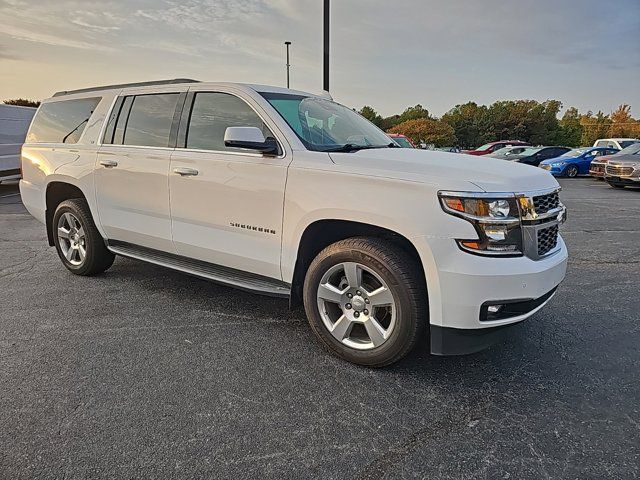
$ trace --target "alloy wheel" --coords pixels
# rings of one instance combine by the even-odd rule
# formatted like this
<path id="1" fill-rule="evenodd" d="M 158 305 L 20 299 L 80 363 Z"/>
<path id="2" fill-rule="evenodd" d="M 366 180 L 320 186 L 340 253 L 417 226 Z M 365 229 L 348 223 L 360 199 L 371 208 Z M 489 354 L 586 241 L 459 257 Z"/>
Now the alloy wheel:
<path id="1" fill-rule="evenodd" d="M 84 228 L 76 216 L 69 212 L 64 212 L 58 220 L 57 229 L 57 236 L 62 253 L 68 262 L 75 266 L 79 266 L 84 262 L 87 253 L 85 232 Z"/>
<path id="2" fill-rule="evenodd" d="M 331 267 L 323 276 L 317 289 L 317 300 L 319 312 L 325 326 L 335 339 L 349 347 L 360 350 L 368 350 L 379 347 L 387 341 L 392 333 L 396 323 L 396 302 L 392 293 L 385 281 L 368 267 L 355 262 L 344 262 Z"/>

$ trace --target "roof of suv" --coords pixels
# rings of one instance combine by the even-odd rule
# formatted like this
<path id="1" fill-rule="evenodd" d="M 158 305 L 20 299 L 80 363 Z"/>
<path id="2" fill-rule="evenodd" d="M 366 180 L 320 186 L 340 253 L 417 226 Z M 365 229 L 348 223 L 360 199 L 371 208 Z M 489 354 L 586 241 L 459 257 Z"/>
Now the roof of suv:
<path id="1" fill-rule="evenodd" d="M 191 79 L 173 79 L 121 84 L 108 85 L 85 88 L 73 90 L 56 92 L 52 97 L 57 97 L 69 95 L 127 88 L 161 86 L 165 85 L 188 86 L 195 84 L 206 87 L 209 86 L 234 86 L 248 88 L 257 92 L 270 93 L 284 93 L 296 95 L 316 96 L 308 92 L 289 89 L 282 87 L 254 84 L 248 84 L 228 82 L 203 82 Z"/>

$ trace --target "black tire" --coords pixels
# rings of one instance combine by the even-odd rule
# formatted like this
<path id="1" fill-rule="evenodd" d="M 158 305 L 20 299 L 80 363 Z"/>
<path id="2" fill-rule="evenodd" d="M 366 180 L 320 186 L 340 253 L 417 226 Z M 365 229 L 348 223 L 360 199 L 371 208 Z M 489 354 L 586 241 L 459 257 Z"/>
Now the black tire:
<path id="1" fill-rule="evenodd" d="M 615 184 L 610 183 L 608 184 L 614 188 L 619 189 L 624 189 L 625 187 L 625 185 Z"/>
<path id="2" fill-rule="evenodd" d="M 567 177 L 571 178 L 575 178 L 578 175 L 579 171 L 577 166 L 573 165 L 569 165 L 566 170 L 566 173 Z"/>
<path id="3" fill-rule="evenodd" d="M 321 342 L 329 351 L 350 362 L 368 367 L 381 367 L 397 362 L 408 354 L 425 336 L 425 331 L 428 320 L 427 291 L 423 276 L 415 259 L 391 242 L 376 238 L 356 237 L 334 243 L 320 252 L 312 262 L 306 274 L 303 291 L 304 305 L 311 328 Z M 323 276 L 329 269 L 343 262 L 355 262 L 367 267 L 384 280 L 392 294 L 396 305 L 396 323 L 388 339 L 379 346 L 366 350 L 359 350 L 346 345 L 335 338 L 325 325 L 320 314 L 317 297 L 318 289 Z"/>
<path id="4" fill-rule="evenodd" d="M 105 242 L 96 227 L 94 222 L 87 202 L 83 199 L 71 199 L 61 202 L 56 209 L 51 226 L 56 249 L 61 260 L 65 267 L 74 274 L 84 276 L 89 276 L 99 274 L 107 270 L 114 263 L 115 255 L 107 249 Z M 60 217 L 69 211 L 78 221 L 84 230 L 85 234 L 85 240 L 84 245 L 86 252 L 84 260 L 78 265 L 71 263 L 65 256 L 61 247 L 57 232 Z"/>

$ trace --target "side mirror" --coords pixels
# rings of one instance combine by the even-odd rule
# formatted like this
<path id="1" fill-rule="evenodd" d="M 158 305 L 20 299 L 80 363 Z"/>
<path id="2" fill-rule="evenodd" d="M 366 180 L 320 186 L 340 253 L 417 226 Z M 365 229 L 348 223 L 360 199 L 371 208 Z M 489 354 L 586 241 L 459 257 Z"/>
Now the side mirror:
<path id="1" fill-rule="evenodd" d="M 225 146 L 259 151 L 266 155 L 278 155 L 279 150 L 277 141 L 271 137 L 265 139 L 264 135 L 260 129 L 256 127 L 227 127 L 225 131 L 224 140 Z"/>

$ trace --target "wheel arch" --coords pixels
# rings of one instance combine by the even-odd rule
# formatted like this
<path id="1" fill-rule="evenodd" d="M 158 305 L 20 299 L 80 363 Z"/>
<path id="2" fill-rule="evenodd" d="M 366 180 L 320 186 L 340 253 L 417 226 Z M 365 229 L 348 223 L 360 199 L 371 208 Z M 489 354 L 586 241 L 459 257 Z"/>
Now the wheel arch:
<path id="1" fill-rule="evenodd" d="M 86 201 L 87 197 L 78 186 L 68 182 L 59 180 L 55 180 L 47 184 L 45 196 L 45 220 L 48 242 L 50 246 L 54 246 L 53 230 L 52 225 L 55 211 L 59 204 L 66 200 L 80 198 Z"/>
<path id="2" fill-rule="evenodd" d="M 290 306 L 296 307 L 302 304 L 302 289 L 307 270 L 314 258 L 326 247 L 338 241 L 356 237 L 370 237 L 381 238 L 391 242 L 405 251 L 417 262 L 422 281 L 427 285 L 424 267 L 418 251 L 413 243 L 405 236 L 392 230 L 372 224 L 349 220 L 331 219 L 322 219 L 309 224 L 302 233 L 298 246 L 291 287 Z"/>

